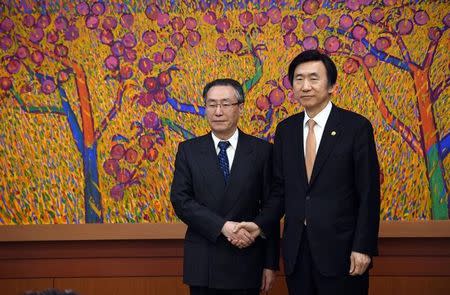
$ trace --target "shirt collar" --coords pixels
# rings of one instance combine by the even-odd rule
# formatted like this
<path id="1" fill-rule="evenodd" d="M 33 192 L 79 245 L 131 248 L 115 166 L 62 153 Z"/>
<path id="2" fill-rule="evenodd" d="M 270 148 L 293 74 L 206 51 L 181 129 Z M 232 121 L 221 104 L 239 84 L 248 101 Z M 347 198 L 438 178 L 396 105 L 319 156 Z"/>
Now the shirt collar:
<path id="1" fill-rule="evenodd" d="M 215 148 L 217 149 L 220 141 L 229 141 L 230 144 L 232 148 L 236 150 L 237 146 L 238 139 L 239 133 L 238 129 L 237 128 L 236 130 L 232 136 L 228 139 L 227 140 L 219 139 L 212 131 L 211 133 L 214 143 Z"/>
<path id="2" fill-rule="evenodd" d="M 313 118 L 316 123 L 320 128 L 324 128 L 324 127 L 331 112 L 332 106 L 332 104 L 329 100 L 328 103 L 325 108 L 321 111 Z M 303 123 L 303 127 L 306 128 L 308 120 L 310 119 L 310 118 L 305 110 L 304 114 L 305 114 Z"/>

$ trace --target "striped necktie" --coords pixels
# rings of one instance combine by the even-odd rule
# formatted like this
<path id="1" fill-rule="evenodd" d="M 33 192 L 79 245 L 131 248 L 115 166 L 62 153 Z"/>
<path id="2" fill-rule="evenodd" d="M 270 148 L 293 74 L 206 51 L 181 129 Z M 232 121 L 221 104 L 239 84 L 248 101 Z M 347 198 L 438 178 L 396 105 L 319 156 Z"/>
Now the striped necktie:
<path id="1" fill-rule="evenodd" d="M 218 155 L 219 165 L 220 168 L 224 176 L 225 182 L 226 184 L 230 175 L 229 164 L 229 162 L 228 157 L 226 151 L 230 144 L 228 141 L 220 141 L 218 145 L 220 150 Z"/>

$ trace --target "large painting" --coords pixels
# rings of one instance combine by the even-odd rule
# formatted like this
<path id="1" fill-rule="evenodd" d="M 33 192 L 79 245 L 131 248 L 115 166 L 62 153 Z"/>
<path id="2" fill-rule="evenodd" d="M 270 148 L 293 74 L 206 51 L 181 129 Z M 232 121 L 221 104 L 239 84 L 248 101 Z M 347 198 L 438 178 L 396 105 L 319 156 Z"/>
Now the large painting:
<path id="1" fill-rule="evenodd" d="M 332 98 L 335 104 L 362 114 L 373 123 L 381 168 L 382 198 L 381 218 L 385 220 L 410 220 L 449 219 L 449 214 L 450 78 L 450 6 L 447 1 L 348 0 L 264 1 L 249 0 L 235 1 L 32 1 L 2 1 L 0 11 L 0 224 L 177 222 L 169 198 L 177 143 L 208 132 L 201 93 L 206 82 L 219 77 L 232 77 L 242 82 L 246 93 L 245 112 L 240 124 L 242 130 L 272 142 L 277 122 L 302 109 L 292 98 L 292 90 L 286 75 L 289 61 L 302 50 L 318 48 L 331 55 L 339 68 L 338 87 Z"/>

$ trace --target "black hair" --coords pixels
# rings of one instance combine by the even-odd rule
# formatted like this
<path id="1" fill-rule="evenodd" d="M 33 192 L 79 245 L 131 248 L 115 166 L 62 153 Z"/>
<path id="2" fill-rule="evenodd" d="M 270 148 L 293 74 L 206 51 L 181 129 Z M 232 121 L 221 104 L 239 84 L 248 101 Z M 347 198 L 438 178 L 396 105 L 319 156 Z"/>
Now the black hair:
<path id="1" fill-rule="evenodd" d="M 306 50 L 297 55 L 291 62 L 289 66 L 288 72 L 289 80 L 293 86 L 294 74 L 295 70 L 300 64 L 312 61 L 321 61 L 324 65 L 326 69 L 327 75 L 328 86 L 331 87 L 335 85 L 337 78 L 337 69 L 335 64 L 328 55 L 323 53 L 318 50 Z"/>

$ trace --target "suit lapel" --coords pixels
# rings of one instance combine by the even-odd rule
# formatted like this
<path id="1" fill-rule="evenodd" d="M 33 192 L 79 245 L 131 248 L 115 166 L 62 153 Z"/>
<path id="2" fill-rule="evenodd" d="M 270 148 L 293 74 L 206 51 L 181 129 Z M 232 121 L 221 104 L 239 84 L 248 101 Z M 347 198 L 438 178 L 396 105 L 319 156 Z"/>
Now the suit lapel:
<path id="1" fill-rule="evenodd" d="M 306 187 L 308 183 L 306 171 L 304 152 L 304 133 L 303 135 L 304 130 L 303 126 L 304 116 L 304 112 L 301 112 L 298 117 L 297 121 L 294 125 L 295 129 L 293 133 L 292 132 L 295 142 L 291 145 L 294 150 L 291 154 L 295 156 L 296 166 L 301 168 L 299 170 L 300 174 L 300 179 L 303 185 Z"/>
<path id="2" fill-rule="evenodd" d="M 211 192 L 213 197 L 210 200 L 212 205 L 217 204 L 217 200 L 221 199 L 225 190 L 225 183 L 223 174 L 219 167 L 218 163 L 218 159 L 215 148 L 211 133 L 208 133 L 205 137 L 200 148 L 200 152 L 201 156 L 199 160 L 199 168 L 200 166 L 205 180 L 205 184 Z"/>
<path id="3" fill-rule="evenodd" d="M 239 190 L 241 189 L 242 183 L 246 178 L 249 169 L 252 169 L 252 158 L 253 148 L 250 142 L 248 135 L 239 130 L 239 136 L 235 154 L 232 165 L 231 169 L 231 173 L 223 196 L 219 203 L 222 205 L 218 208 L 224 215 L 231 210 L 234 206 L 239 200 L 241 196 Z"/>
<path id="4" fill-rule="evenodd" d="M 314 165 L 310 182 L 310 186 L 312 185 L 320 172 L 330 153 L 336 145 L 340 136 L 342 132 L 340 128 L 339 110 L 334 104 L 326 124 L 321 140 L 314 164 Z"/>

